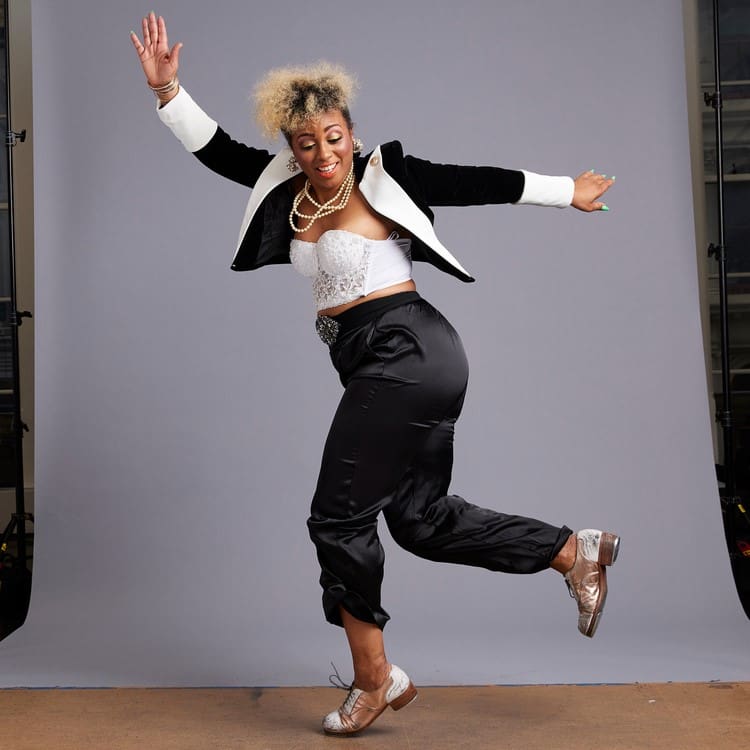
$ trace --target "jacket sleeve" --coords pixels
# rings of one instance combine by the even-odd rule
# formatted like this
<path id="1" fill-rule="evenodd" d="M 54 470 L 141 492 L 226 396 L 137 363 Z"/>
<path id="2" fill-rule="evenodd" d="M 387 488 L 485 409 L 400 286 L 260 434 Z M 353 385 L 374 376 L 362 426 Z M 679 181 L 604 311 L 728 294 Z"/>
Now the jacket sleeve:
<path id="1" fill-rule="evenodd" d="M 541 175 L 523 170 L 515 170 L 486 166 L 465 166 L 434 163 L 411 156 L 405 156 L 404 161 L 407 178 L 415 184 L 429 206 L 460 206 L 511 203 L 561 207 L 569 206 L 573 197 L 574 183 L 570 177 Z"/>
<path id="2" fill-rule="evenodd" d="M 254 148 L 234 140 L 212 119 L 201 109 L 184 88 L 180 87 L 178 94 L 165 105 L 157 109 L 157 113 L 162 122 L 168 126 L 188 151 L 192 153 L 206 166 L 222 176 L 252 188 L 261 173 L 273 157 L 268 151 Z"/>

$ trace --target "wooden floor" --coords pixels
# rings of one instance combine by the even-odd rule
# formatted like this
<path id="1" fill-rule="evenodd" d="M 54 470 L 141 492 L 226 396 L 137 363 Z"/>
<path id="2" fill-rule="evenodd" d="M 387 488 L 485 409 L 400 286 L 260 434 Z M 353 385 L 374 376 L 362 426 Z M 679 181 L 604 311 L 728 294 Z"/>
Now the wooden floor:
<path id="1" fill-rule="evenodd" d="M 399 712 L 388 711 L 361 737 L 344 739 L 325 737 L 318 728 L 321 716 L 339 704 L 346 693 L 332 688 L 216 689 L 0 689 L 0 747 L 15 750 L 225 750 L 246 749 L 314 750 L 348 742 L 359 748 L 398 750 L 484 749 L 521 750 L 647 750 L 651 748 L 683 750 L 720 750 L 750 746 L 750 683 L 674 683 L 626 685 L 421 688 L 417 701 Z"/>

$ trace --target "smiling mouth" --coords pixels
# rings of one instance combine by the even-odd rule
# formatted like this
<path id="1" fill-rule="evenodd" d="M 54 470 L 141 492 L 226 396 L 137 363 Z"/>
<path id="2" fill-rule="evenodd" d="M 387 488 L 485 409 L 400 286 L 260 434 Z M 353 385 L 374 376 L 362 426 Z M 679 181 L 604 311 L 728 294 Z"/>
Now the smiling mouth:
<path id="1" fill-rule="evenodd" d="M 325 167 L 318 167 L 317 170 L 322 176 L 328 176 L 332 174 L 338 165 L 335 162 L 334 164 L 323 166 Z"/>

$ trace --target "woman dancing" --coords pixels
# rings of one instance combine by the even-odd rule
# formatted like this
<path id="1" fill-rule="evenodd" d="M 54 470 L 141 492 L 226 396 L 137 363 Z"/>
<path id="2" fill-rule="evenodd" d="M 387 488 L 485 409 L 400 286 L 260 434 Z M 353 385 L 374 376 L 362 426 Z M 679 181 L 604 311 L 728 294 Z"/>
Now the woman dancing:
<path id="1" fill-rule="evenodd" d="M 399 142 L 384 143 L 362 157 L 349 110 L 354 80 L 343 70 L 328 64 L 270 71 L 256 88 L 257 117 L 266 136 L 282 133 L 288 145 L 276 155 L 233 141 L 192 99 L 177 79 L 181 43 L 170 49 L 164 19 L 152 13 L 142 20 L 142 40 L 130 33 L 148 83 L 158 99 L 158 116 L 203 164 L 223 176 L 252 188 L 232 269 L 241 271 L 284 262 L 311 279 L 317 311 L 316 326 L 345 389 L 325 444 L 308 526 L 321 568 L 324 613 L 328 622 L 344 627 L 353 658 L 354 680 L 344 703 L 322 720 L 325 733 L 350 735 L 369 726 L 388 706 L 398 711 L 418 694 L 409 677 L 386 658 L 382 631 L 389 617 L 380 599 L 384 554 L 376 532 L 381 511 L 395 542 L 419 557 L 514 573 L 533 573 L 549 568 L 561 572 L 578 606 L 578 628 L 585 636 L 594 636 L 607 596 L 606 567 L 616 560 L 620 537 L 594 529 L 578 531 L 475 506 L 449 492 L 454 426 L 462 407 L 469 373 L 460 336 L 439 312 L 416 292 L 411 263 L 423 260 L 464 281 L 474 280 L 434 234 L 431 206 L 514 203 L 577 208 L 588 212 L 608 209 L 599 199 L 614 181 L 591 171 L 572 179 L 498 168 L 436 164 L 404 154 Z"/>

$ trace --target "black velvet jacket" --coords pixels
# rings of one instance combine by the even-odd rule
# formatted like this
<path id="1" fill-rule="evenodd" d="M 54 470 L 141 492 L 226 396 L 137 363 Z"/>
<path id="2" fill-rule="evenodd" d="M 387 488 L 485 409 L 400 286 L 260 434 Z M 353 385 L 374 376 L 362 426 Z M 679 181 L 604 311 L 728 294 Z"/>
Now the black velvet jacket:
<path id="1" fill-rule="evenodd" d="M 417 261 L 426 261 L 464 281 L 474 281 L 472 277 L 440 242 L 433 230 L 434 215 L 429 206 L 458 206 L 517 202 L 523 193 L 525 176 L 523 172 L 494 167 L 446 165 L 434 163 L 403 154 L 402 146 L 397 140 L 380 145 L 365 157 L 355 157 L 355 171 L 361 192 L 374 210 L 403 227 L 412 235 L 412 258 Z M 284 148 L 275 156 L 264 150 L 256 149 L 234 141 L 218 126 L 216 132 L 205 145 L 193 153 L 205 165 L 223 176 L 253 188 L 243 222 L 232 270 L 252 270 L 271 264 L 289 263 L 289 248 L 293 234 L 288 220 L 293 197 L 290 181 L 300 170 L 289 171 L 288 162 L 292 150 Z"/>

